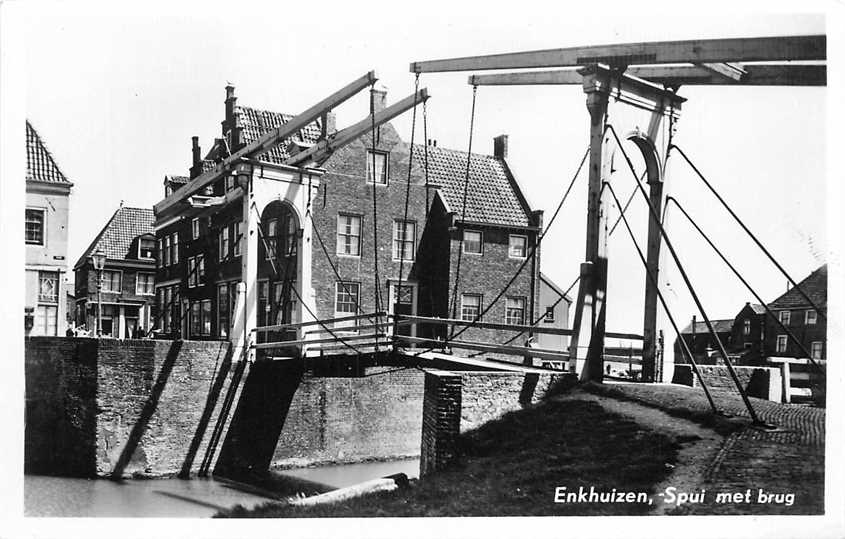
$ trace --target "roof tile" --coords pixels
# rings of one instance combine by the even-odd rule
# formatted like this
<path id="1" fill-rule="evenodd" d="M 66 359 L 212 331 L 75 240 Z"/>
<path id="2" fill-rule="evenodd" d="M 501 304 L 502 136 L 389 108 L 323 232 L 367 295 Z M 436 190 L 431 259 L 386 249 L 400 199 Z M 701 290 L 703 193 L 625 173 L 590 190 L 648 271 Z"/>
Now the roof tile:
<path id="1" fill-rule="evenodd" d="M 80 258 L 75 267 L 79 267 L 93 253 L 100 249 L 104 252 L 109 259 L 126 259 L 133 240 L 138 236 L 144 234 L 154 234 L 154 214 L 152 208 L 142 208 L 120 207 L 114 214 L 96 238 Z"/>
<path id="2" fill-rule="evenodd" d="M 814 304 L 820 308 L 826 308 L 827 304 L 827 265 L 825 264 L 818 268 L 802 281 L 769 304 L 770 309 L 779 309 L 809 307 L 810 305 L 799 292 L 797 288 L 799 288 L 811 299 Z"/>

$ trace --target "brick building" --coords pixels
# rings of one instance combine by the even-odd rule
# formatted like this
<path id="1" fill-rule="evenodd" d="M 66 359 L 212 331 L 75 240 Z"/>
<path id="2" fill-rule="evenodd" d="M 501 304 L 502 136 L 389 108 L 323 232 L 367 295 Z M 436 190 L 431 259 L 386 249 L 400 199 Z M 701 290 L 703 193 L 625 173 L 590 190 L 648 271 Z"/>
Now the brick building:
<path id="1" fill-rule="evenodd" d="M 26 336 L 46 336 L 64 335 L 66 326 L 66 287 L 69 196 L 73 185 L 60 170 L 53 157 L 32 125 L 26 121 L 27 174 L 26 179 L 25 239 L 26 246 L 25 261 L 25 298 L 24 327 Z"/>
<path id="2" fill-rule="evenodd" d="M 324 319 L 377 310 L 376 294 L 384 311 L 469 319 L 489 306 L 483 321 L 526 324 L 538 314 L 539 256 L 528 260 L 542 222 L 542 213 L 531 210 L 507 163 L 507 136 L 496 137 L 493 155 L 471 154 L 466 207 L 462 204 L 468 153 L 441 148 L 432 143 L 410 147 L 388 122 L 376 128 L 374 153 L 370 132 L 335 150 L 326 160 L 317 164 L 324 171 L 309 201 L 313 238 L 311 249 L 311 285 L 317 317 Z M 234 178 L 228 175 L 210 186 L 204 195 L 219 201 L 213 206 L 203 205 L 204 196 L 193 196 L 193 204 L 182 204 L 177 215 L 160 223 L 156 231 L 160 262 L 157 274 L 157 327 L 162 334 L 193 339 L 228 339 L 238 283 L 241 279 L 242 204 L 229 199 L 238 197 Z M 280 201 L 267 206 L 260 215 L 261 234 L 275 254 L 270 261 L 264 241 L 258 242 L 258 325 L 290 321 L 294 298 L 286 275 L 296 282 L 297 248 L 303 237 L 298 215 Z M 191 179 L 212 167 L 214 163 L 291 119 L 290 115 L 238 105 L 232 86 L 227 87 L 222 133 L 203 159 L 195 136 Z M 334 116 L 330 112 L 251 163 L 261 171 L 284 167 L 285 160 L 335 132 Z M 508 333 L 473 328 L 461 337 L 496 342 L 508 338 Z M 523 272 L 493 306 L 489 304 L 524 262 Z M 385 108 L 386 92 L 374 91 L 375 112 Z M 418 329 L 400 328 L 424 336 L 445 331 L 423 326 Z M 166 195 L 181 184 L 179 176 L 166 177 Z"/>
<path id="3" fill-rule="evenodd" d="M 740 364 L 761 364 L 764 359 L 764 347 L 766 312 L 764 305 L 747 302 L 735 317 L 732 325 L 729 351 L 740 355 Z"/>
<path id="4" fill-rule="evenodd" d="M 707 364 L 715 364 L 718 360 L 713 353 L 718 347 L 705 322 L 694 320 L 681 331 L 683 337 L 698 363 Z M 723 319 L 721 320 L 711 320 L 716 334 L 726 350 L 730 350 L 733 345 L 732 334 L 735 319 Z M 674 346 L 675 364 L 683 364 L 688 363 L 677 337 Z"/>
<path id="5" fill-rule="evenodd" d="M 827 264 L 818 268 L 797 285 L 821 310 L 823 317 L 813 307 L 794 287 L 767 305 L 790 330 L 815 359 L 827 359 L 826 342 L 826 320 L 823 316 L 827 314 Z M 767 316 L 764 341 L 766 355 L 784 357 L 806 357 L 799 348 L 783 331 L 772 318 Z"/>
<path id="6" fill-rule="evenodd" d="M 151 326 L 151 305 L 155 295 L 156 245 L 153 230 L 153 213 L 151 209 L 120 206 L 79 259 L 74 267 L 75 272 L 76 320 L 77 325 L 84 325 L 92 333 L 96 331 L 97 319 L 98 291 L 97 286 L 98 272 L 94 269 L 91 256 L 99 250 L 107 256 L 102 273 L 102 285 L 100 302 L 102 306 L 102 335 L 120 338 L 132 338 L 148 332 Z"/>

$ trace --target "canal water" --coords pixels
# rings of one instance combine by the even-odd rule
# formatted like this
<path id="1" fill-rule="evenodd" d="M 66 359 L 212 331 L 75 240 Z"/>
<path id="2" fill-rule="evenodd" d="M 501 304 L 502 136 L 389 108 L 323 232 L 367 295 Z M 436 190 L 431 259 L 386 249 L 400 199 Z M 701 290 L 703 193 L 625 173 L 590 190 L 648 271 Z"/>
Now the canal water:
<path id="1" fill-rule="evenodd" d="M 241 505 L 249 508 L 271 501 L 271 497 L 260 490 L 224 480 L 204 479 L 141 479 L 118 482 L 102 479 L 96 480 L 27 475 L 24 480 L 24 513 L 28 517 L 210 517 L 219 510 Z M 283 470 L 274 474 L 322 485 L 328 489 L 348 486 L 364 481 L 402 472 L 411 477 L 418 477 L 419 459 L 408 459 L 399 461 L 361 463 Z"/>

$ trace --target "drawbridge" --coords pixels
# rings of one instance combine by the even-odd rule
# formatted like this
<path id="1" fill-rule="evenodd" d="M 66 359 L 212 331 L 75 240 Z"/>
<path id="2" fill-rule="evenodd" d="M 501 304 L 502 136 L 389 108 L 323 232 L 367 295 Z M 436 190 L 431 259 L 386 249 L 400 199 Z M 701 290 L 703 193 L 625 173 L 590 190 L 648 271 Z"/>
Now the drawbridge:
<path id="1" fill-rule="evenodd" d="M 579 47 L 413 62 L 414 94 L 378 114 L 372 104 L 370 116 L 290 158 L 287 164 L 278 167 L 261 161 L 261 155 L 376 80 L 374 72 L 364 76 L 223 161 L 215 168 L 192 181 L 155 206 L 157 225 L 168 221 L 185 205 L 221 205 L 241 200 L 245 244 L 231 340 L 239 361 L 303 359 L 316 362 L 387 354 L 411 364 L 449 360 L 483 368 L 535 370 L 533 359 L 556 363 L 583 382 L 603 380 L 607 337 L 628 340 L 641 346 L 642 381 L 658 382 L 662 375 L 658 352 L 657 308 L 661 306 L 678 336 L 681 332 L 659 285 L 662 245 L 678 270 L 754 422 L 762 425 L 671 241 L 665 216 L 670 203 L 677 207 L 709 243 L 709 236 L 664 188 L 670 157 L 688 165 L 739 227 L 747 234 L 794 287 L 801 288 L 730 206 L 687 153 L 673 142 L 685 100 L 678 92 L 683 85 L 753 86 L 824 86 L 826 82 L 826 40 L 824 35 L 640 43 Z M 472 97 L 462 215 L 466 212 L 477 91 L 481 86 L 580 85 L 586 97 L 590 129 L 589 144 L 554 213 L 510 281 L 470 320 L 457 319 L 454 308 L 461 278 L 461 249 L 451 290 L 452 315 L 424 316 L 398 314 L 382 297 L 385 282 L 374 256 L 374 310 L 366 313 L 355 299 L 355 315 L 340 317 L 319 317 L 315 305 L 310 266 L 312 245 L 320 245 L 338 282 L 345 283 L 323 242 L 323 235 L 311 217 L 311 203 L 324 171 L 319 166 L 330 153 L 369 130 L 374 143 L 376 127 L 405 111 L 412 110 L 411 147 L 417 130 L 417 110 L 420 105 L 425 133 L 427 91 L 418 87 L 423 73 L 495 70 L 499 72 L 469 75 Z M 572 329 L 540 328 L 541 316 L 524 325 L 487 323 L 483 317 L 505 293 L 535 255 L 584 169 L 587 177 L 587 224 L 585 257 L 569 290 L 579 285 Z M 605 328 L 608 281 L 608 240 L 621 222 L 646 272 L 642 333 L 614 332 Z M 260 243 L 268 253 L 276 248 L 264 235 L 261 220 L 263 209 L 273 201 L 284 201 L 295 215 L 299 232 L 294 247 L 299 268 L 292 273 L 281 266 L 294 258 L 271 257 L 274 274 L 286 284 L 273 301 L 280 304 L 278 323 L 258 326 L 256 268 Z M 639 194 L 648 211 L 648 232 L 644 242 L 635 235 L 625 211 Z M 204 187 L 225 176 L 234 176 L 238 188 L 222 200 L 203 200 L 197 195 Z M 613 107 L 628 107 L 643 115 L 644 129 L 612 125 L 608 111 Z M 623 205 L 611 178 L 614 158 L 629 172 L 634 190 Z M 557 350 L 519 345 L 544 332 L 569 337 L 568 348 Z M 720 411 L 683 337 L 679 339 L 684 356 L 693 368 L 715 414 Z M 460 338 L 473 328 L 497 330 L 509 336 L 498 343 Z M 811 359 L 800 340 L 767 307 L 767 316 Z M 766 305 L 751 285 L 714 244 L 709 244 L 756 298 Z M 630 142 L 640 153 L 645 167 L 638 171 L 622 142 Z M 507 365 L 490 358 L 503 355 L 516 359 Z M 373 187 L 373 222 L 379 211 Z M 612 227 L 609 222 L 614 206 L 619 215 Z M 406 277 L 400 264 L 398 289 Z M 428 187 L 428 158 L 422 166 Z M 537 71 L 500 72 L 511 69 L 541 69 Z M 411 151 L 408 186 L 414 157 Z"/>

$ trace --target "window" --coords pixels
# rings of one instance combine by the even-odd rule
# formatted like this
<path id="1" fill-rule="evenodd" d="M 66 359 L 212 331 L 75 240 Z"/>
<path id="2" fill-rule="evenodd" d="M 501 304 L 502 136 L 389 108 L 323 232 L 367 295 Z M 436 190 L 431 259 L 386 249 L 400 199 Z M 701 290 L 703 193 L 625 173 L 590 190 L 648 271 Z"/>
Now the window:
<path id="1" fill-rule="evenodd" d="M 790 311 L 782 311 L 778 314 L 780 314 L 780 321 L 784 326 L 788 326 L 790 323 L 791 314 Z"/>
<path id="2" fill-rule="evenodd" d="M 149 273 L 137 273 L 136 290 L 136 295 L 150 295 L 154 294 L 154 275 Z"/>
<path id="3" fill-rule="evenodd" d="M 155 248 L 155 240 L 151 238 L 139 238 L 139 246 L 138 257 L 142 259 L 152 259 L 156 256 L 154 254 Z"/>
<path id="4" fill-rule="evenodd" d="M 505 320 L 506 324 L 520 325 L 524 324 L 525 306 L 525 297 L 506 297 L 506 313 Z"/>
<path id="5" fill-rule="evenodd" d="M 162 260 L 163 261 L 162 266 L 169 266 L 171 262 L 171 236 L 169 235 L 164 237 L 163 255 Z"/>
<path id="6" fill-rule="evenodd" d="M 292 215 L 288 214 L 285 218 L 285 230 L 283 239 L 286 256 L 294 256 L 297 252 L 297 243 L 298 235 L 295 226 L 295 221 Z"/>
<path id="7" fill-rule="evenodd" d="M 340 214 L 338 216 L 337 245 L 336 254 L 352 256 L 360 256 L 361 226 L 361 216 Z"/>
<path id="8" fill-rule="evenodd" d="M 197 276 L 196 267 L 196 260 L 193 256 L 187 259 L 187 269 L 188 273 L 187 278 L 187 287 L 191 288 L 196 286 L 197 281 L 196 274 Z"/>
<path id="9" fill-rule="evenodd" d="M 199 218 L 193 218 L 192 221 L 192 239 L 195 240 L 199 238 L 200 234 L 200 227 Z"/>
<path id="10" fill-rule="evenodd" d="M 787 349 L 787 335 L 778 335 L 776 343 L 776 352 L 781 353 L 785 353 Z"/>
<path id="11" fill-rule="evenodd" d="M 511 258 L 525 258 L 527 249 L 527 237 L 520 235 L 509 235 L 509 247 L 508 256 Z"/>
<path id="12" fill-rule="evenodd" d="M 33 328 L 33 333 L 37 335 L 56 336 L 57 330 L 58 307 L 54 305 L 37 305 L 35 324 Z"/>
<path id="13" fill-rule="evenodd" d="M 233 251 L 233 256 L 236 257 L 241 255 L 242 235 L 241 230 L 242 222 L 236 222 L 234 225 Z"/>
<path id="14" fill-rule="evenodd" d="M 226 177 L 225 184 L 225 191 L 228 192 L 235 188 L 235 177 L 232 175 L 230 175 Z"/>
<path id="15" fill-rule="evenodd" d="M 171 254 L 172 258 L 171 259 L 171 264 L 177 264 L 179 261 L 179 245 L 178 240 L 179 242 L 178 232 L 174 232 L 171 236 L 172 249 Z"/>
<path id="16" fill-rule="evenodd" d="M 163 239 L 158 239 L 158 249 L 157 266 L 161 268 L 164 264 L 164 252 L 163 243 L 164 245 Z"/>
<path id="17" fill-rule="evenodd" d="M 58 292 L 59 288 L 58 277 L 59 274 L 54 272 L 43 272 L 39 272 L 39 293 L 38 302 L 58 303 Z"/>
<path id="18" fill-rule="evenodd" d="M 480 313 L 481 299 L 481 295 L 473 294 L 462 294 L 461 303 L 461 320 L 468 321 L 474 321 Z"/>
<path id="19" fill-rule="evenodd" d="M 205 276 L 204 255 L 196 255 L 196 264 L 197 272 L 196 270 L 197 278 L 197 286 L 205 284 Z"/>
<path id="20" fill-rule="evenodd" d="M 388 174 L 387 153 L 385 152 L 367 150 L 367 162 L 366 166 L 367 180 L 368 183 L 374 183 L 372 171 L 375 165 L 375 183 L 387 185 Z"/>
<path id="21" fill-rule="evenodd" d="M 191 336 L 206 336 L 211 334 L 211 299 L 207 300 L 197 301 L 191 303 Z"/>
<path id="22" fill-rule="evenodd" d="M 751 331 L 751 320 L 747 319 L 746 319 L 744 320 L 743 321 L 743 335 L 750 335 Z"/>
<path id="23" fill-rule="evenodd" d="M 161 314 L 163 331 L 168 334 L 171 330 L 171 325 L 172 299 L 172 289 L 168 287 L 169 288 L 164 289 L 164 293 L 162 296 Z"/>
<path id="24" fill-rule="evenodd" d="M 393 245 L 393 251 L 392 255 L 394 260 L 414 260 L 415 254 L 415 227 L 416 223 L 412 221 L 406 221 L 394 220 Z"/>
<path id="25" fill-rule="evenodd" d="M 217 310 L 218 314 L 218 331 L 217 333 L 219 337 L 227 338 L 230 325 L 230 306 L 229 283 L 218 284 L 217 291 L 217 296 L 218 306 Z M 235 286 L 234 282 L 231 286 Z"/>
<path id="26" fill-rule="evenodd" d="M 483 254 L 483 237 L 482 232 L 479 231 L 463 230 L 463 252 L 471 254 Z"/>
<path id="27" fill-rule="evenodd" d="M 103 285 L 102 283 L 102 292 L 121 293 L 121 271 L 114 271 L 106 270 L 102 272 Z"/>
<path id="28" fill-rule="evenodd" d="M 45 210 L 41 209 L 31 209 L 27 208 L 25 212 L 25 240 L 26 244 L 39 245 L 44 245 L 44 234 Z"/>
<path id="29" fill-rule="evenodd" d="M 544 323 L 554 323 L 555 321 L 555 317 L 554 308 L 553 306 L 549 306 L 545 308 Z"/>
<path id="30" fill-rule="evenodd" d="M 265 280 L 258 282 L 258 300 L 257 324 L 260 326 L 268 325 L 267 321 L 268 319 L 268 314 L 270 307 L 268 303 L 269 291 L 269 282 Z"/>
<path id="31" fill-rule="evenodd" d="M 267 221 L 267 224 L 265 232 L 266 254 L 266 260 L 277 259 L 277 246 L 278 222 L 275 218 Z"/>
<path id="32" fill-rule="evenodd" d="M 357 307 L 359 299 L 359 284 L 350 282 L 336 282 L 336 300 L 335 309 L 336 313 L 353 314 L 357 314 Z"/>
<path id="33" fill-rule="evenodd" d="M 811 353 L 812 359 L 816 359 L 819 360 L 823 359 L 823 341 L 814 341 L 811 345 Z"/>
<path id="34" fill-rule="evenodd" d="M 808 325 L 815 325 L 817 322 L 817 312 L 814 310 L 810 309 L 805 312 L 805 324 Z"/>
<path id="35" fill-rule="evenodd" d="M 218 261 L 224 261 L 228 257 L 229 253 L 229 228 L 227 224 L 224 227 L 220 229 L 219 236 L 219 256 Z"/>

